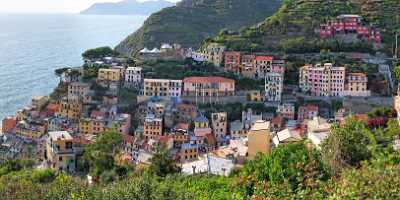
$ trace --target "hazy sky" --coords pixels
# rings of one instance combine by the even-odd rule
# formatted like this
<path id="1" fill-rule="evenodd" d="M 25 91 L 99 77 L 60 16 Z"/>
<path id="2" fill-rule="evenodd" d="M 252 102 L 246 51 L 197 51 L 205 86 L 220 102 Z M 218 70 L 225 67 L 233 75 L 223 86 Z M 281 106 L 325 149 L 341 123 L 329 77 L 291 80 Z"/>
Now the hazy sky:
<path id="1" fill-rule="evenodd" d="M 0 0 L 0 14 L 3 13 L 76 13 L 88 7 L 94 3 L 99 2 L 117 2 L 122 0 Z M 169 0 L 167 1 L 176 2 L 180 0 Z M 147 0 L 138 0 L 141 1 L 149 1 Z"/>

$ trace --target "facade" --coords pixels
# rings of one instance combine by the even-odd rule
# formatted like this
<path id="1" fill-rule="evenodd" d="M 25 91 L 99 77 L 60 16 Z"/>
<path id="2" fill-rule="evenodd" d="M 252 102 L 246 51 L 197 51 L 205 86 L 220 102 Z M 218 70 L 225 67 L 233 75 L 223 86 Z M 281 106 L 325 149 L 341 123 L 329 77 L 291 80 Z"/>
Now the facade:
<path id="1" fill-rule="evenodd" d="M 276 112 L 277 112 L 278 116 L 279 116 L 285 119 L 289 120 L 293 120 L 295 117 L 295 106 L 293 104 L 289 103 L 285 103 L 280 105 L 279 105 Z"/>
<path id="2" fill-rule="evenodd" d="M 241 53 L 237 51 L 228 51 L 224 53 L 224 67 L 226 71 L 229 71 L 240 74 L 242 70 L 241 69 Z"/>
<path id="3" fill-rule="evenodd" d="M 222 77 L 186 77 L 183 81 L 184 85 L 184 89 L 183 94 L 186 96 L 190 96 L 195 97 L 193 96 L 204 97 L 210 97 L 227 96 L 231 96 L 235 94 L 235 81 L 232 79 L 230 79 Z"/>
<path id="4" fill-rule="evenodd" d="M 332 37 L 339 35 L 347 35 L 352 34 L 356 36 L 357 38 L 369 41 L 377 42 L 381 42 L 381 36 L 380 31 L 374 29 L 368 26 L 364 25 L 362 21 L 362 17 L 358 15 L 339 15 L 336 20 L 331 20 L 326 23 L 321 24 L 319 31 L 320 37 L 324 39 Z"/>
<path id="5" fill-rule="evenodd" d="M 60 101 L 60 108 L 58 113 L 56 114 L 60 116 L 76 122 L 80 119 L 83 107 L 82 102 L 78 100 L 74 100 L 64 99 Z"/>
<path id="6" fill-rule="evenodd" d="M 17 122 L 16 118 L 12 116 L 7 116 L 9 117 L 5 117 L 2 121 L 2 124 L 1 129 L 2 127 L 2 132 L 3 134 L 10 133 L 15 129 Z"/>
<path id="7" fill-rule="evenodd" d="M 256 56 L 255 61 L 256 73 L 256 77 L 254 78 L 263 79 L 266 77 L 266 74 L 272 72 L 272 65 L 273 57 L 271 56 Z"/>
<path id="8" fill-rule="evenodd" d="M 180 97 L 182 93 L 182 80 L 178 80 L 158 79 L 144 79 L 144 93 L 143 91 L 144 96 L 149 97 L 155 96 L 162 97 Z"/>
<path id="9" fill-rule="evenodd" d="M 92 135 L 97 135 L 103 133 L 105 130 L 106 122 L 104 119 L 100 118 L 95 119 L 93 118 L 81 118 L 79 122 L 79 131 L 81 134 Z"/>
<path id="10" fill-rule="evenodd" d="M 151 114 L 148 114 L 145 119 L 144 124 L 144 131 L 143 135 L 144 135 L 146 139 L 153 139 L 157 137 L 158 136 L 162 136 L 163 134 L 163 122 L 162 118 L 158 118 Z"/>
<path id="11" fill-rule="evenodd" d="M 142 84 L 143 79 L 142 68 L 140 67 L 128 67 L 125 72 L 124 87 L 131 88 L 139 88 Z"/>
<path id="12" fill-rule="evenodd" d="M 216 66 L 219 67 L 221 64 L 224 57 L 224 52 L 226 48 L 225 46 L 220 45 L 217 43 L 211 43 L 207 45 L 207 46 L 203 51 L 204 58 L 207 62 L 212 63 Z"/>
<path id="13" fill-rule="evenodd" d="M 311 120 L 312 119 L 318 116 L 318 112 L 319 110 L 318 106 L 314 105 L 306 105 L 304 106 L 300 106 L 298 112 L 298 121 L 303 121 L 307 119 Z"/>
<path id="14" fill-rule="evenodd" d="M 73 100 L 80 100 L 85 103 L 87 103 L 91 102 L 91 94 L 90 96 L 91 90 L 90 91 L 91 84 L 87 83 L 79 82 L 73 82 L 68 85 L 68 99 Z"/>
<path id="15" fill-rule="evenodd" d="M 226 112 L 222 112 L 220 113 L 212 113 L 211 117 L 212 121 L 212 127 L 213 133 L 216 139 L 218 140 L 225 139 L 225 138 L 227 134 L 227 114 Z"/>
<path id="16" fill-rule="evenodd" d="M 68 132 L 64 131 L 59 131 L 57 132 L 49 132 L 49 136 L 46 142 L 46 159 L 49 165 L 52 169 L 69 172 L 75 172 L 76 168 L 77 160 L 77 149 L 74 148 L 74 141 L 72 136 Z"/>
<path id="17" fill-rule="evenodd" d="M 230 134 L 231 138 L 235 139 L 246 138 L 248 133 L 248 130 L 244 129 L 243 123 L 239 120 L 237 120 L 230 123 Z"/>
<path id="18" fill-rule="evenodd" d="M 345 87 L 345 67 L 335 67 L 330 63 L 325 63 L 324 65 L 318 64 L 314 66 L 312 65 L 306 65 L 301 68 L 300 69 L 299 85 L 300 89 L 304 92 L 308 92 L 314 96 L 343 96 Z"/>
<path id="19" fill-rule="evenodd" d="M 197 144 L 185 143 L 183 143 L 179 151 L 178 159 L 183 163 L 186 162 L 196 160 L 198 159 L 199 152 L 198 151 L 198 146 Z"/>
<path id="20" fill-rule="evenodd" d="M 99 69 L 98 74 L 97 80 L 100 81 L 113 82 L 117 82 L 121 80 L 122 74 L 120 69 L 112 68 L 113 69 L 109 69 L 101 68 L 103 69 Z"/>
<path id="21" fill-rule="evenodd" d="M 264 120 L 260 120 L 255 122 L 248 134 L 248 157 L 251 161 L 252 160 L 256 157 L 257 153 L 262 153 L 267 154 L 271 152 L 271 147 L 270 126 L 269 122 L 263 121 Z"/>
<path id="22" fill-rule="evenodd" d="M 366 74 L 362 73 L 348 73 L 346 76 L 345 91 L 344 95 L 347 96 L 357 96 L 364 97 L 371 96 L 371 91 L 367 89 L 368 81 Z"/>
<path id="23" fill-rule="evenodd" d="M 195 136 L 203 136 L 203 137 L 207 135 L 211 135 L 212 134 L 212 130 L 209 126 L 209 120 L 201 114 L 199 116 L 194 119 L 194 132 Z"/>
<path id="24" fill-rule="evenodd" d="M 272 73 L 267 73 L 265 77 L 265 101 L 270 102 L 280 102 L 281 100 L 283 89 L 283 74 L 281 73 L 276 73 L 270 72 Z"/>

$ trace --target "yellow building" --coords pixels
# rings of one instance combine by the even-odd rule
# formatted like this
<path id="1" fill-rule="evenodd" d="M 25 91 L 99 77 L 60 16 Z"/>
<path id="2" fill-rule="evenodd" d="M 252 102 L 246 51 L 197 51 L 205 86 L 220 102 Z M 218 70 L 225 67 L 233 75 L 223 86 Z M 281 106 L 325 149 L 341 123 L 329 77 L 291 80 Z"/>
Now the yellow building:
<path id="1" fill-rule="evenodd" d="M 261 153 L 268 154 L 271 152 L 270 139 L 271 141 L 270 132 L 270 123 L 262 120 L 257 120 L 253 125 L 251 129 L 248 134 L 248 159 L 252 160 L 256 157 L 257 153 Z"/>
<path id="2" fill-rule="evenodd" d="M 116 81 L 114 82 L 120 81 L 122 74 L 120 69 L 106 69 L 102 68 L 104 69 L 99 69 L 97 80 L 100 81 Z"/>
<path id="3" fill-rule="evenodd" d="M 63 99 L 60 103 L 60 108 L 57 114 L 65 118 L 69 119 L 73 121 L 79 121 L 81 115 L 82 109 L 82 102 L 81 102 L 77 100 L 72 100 Z"/>
<path id="4" fill-rule="evenodd" d="M 76 167 L 76 153 L 73 146 L 73 138 L 68 132 L 64 131 L 58 131 L 54 132 L 49 132 L 49 136 L 46 142 L 46 159 L 51 168 L 57 170 L 62 170 L 68 172 L 74 172 Z"/>
<path id="5" fill-rule="evenodd" d="M 81 134 L 97 135 L 104 132 L 105 130 L 105 121 L 100 119 L 82 118 L 81 118 L 79 122 L 79 130 Z"/>
<path id="6" fill-rule="evenodd" d="M 154 96 L 163 97 L 180 97 L 182 92 L 182 80 L 178 80 L 160 79 L 144 79 L 144 96 L 150 97 Z"/>
<path id="7" fill-rule="evenodd" d="M 158 118 L 153 115 L 147 115 L 144 124 L 144 135 L 146 139 L 153 139 L 157 136 L 159 136 L 163 135 L 163 126 L 162 119 L 160 118 Z"/>
<path id="8" fill-rule="evenodd" d="M 257 102 L 264 102 L 265 98 L 264 93 L 263 95 L 262 91 L 258 90 L 250 90 L 252 91 L 248 91 L 247 95 L 247 99 L 250 101 Z"/>

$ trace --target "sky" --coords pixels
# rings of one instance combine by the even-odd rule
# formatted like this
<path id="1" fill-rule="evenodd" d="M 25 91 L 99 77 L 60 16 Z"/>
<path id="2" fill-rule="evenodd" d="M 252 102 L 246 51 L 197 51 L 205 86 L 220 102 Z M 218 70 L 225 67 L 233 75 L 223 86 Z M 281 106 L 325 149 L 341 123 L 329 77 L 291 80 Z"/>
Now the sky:
<path id="1" fill-rule="evenodd" d="M 5 13 L 76 13 L 87 8 L 93 4 L 99 2 L 117 2 L 122 0 L 0 0 L 0 14 Z M 167 1 L 176 2 L 180 0 L 169 0 Z M 137 0 L 140 1 L 149 1 L 147 0 Z"/>

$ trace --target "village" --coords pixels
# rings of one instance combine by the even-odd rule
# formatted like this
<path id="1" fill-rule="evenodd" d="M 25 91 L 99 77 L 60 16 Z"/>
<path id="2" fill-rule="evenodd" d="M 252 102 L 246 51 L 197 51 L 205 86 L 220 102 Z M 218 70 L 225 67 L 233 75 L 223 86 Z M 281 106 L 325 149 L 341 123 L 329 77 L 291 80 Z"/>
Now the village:
<path id="1" fill-rule="evenodd" d="M 123 57 L 101 54 L 84 57 L 82 67 L 66 68 L 57 72 L 61 81 L 51 96 L 34 96 L 30 104 L 2 120 L 1 160 L 27 155 L 40 161 L 42 166 L 74 174 L 79 173 L 79 164 L 86 146 L 106 131 L 122 134 L 123 146 L 119 159 L 134 165 L 148 165 L 160 145 L 169 152 L 174 163 L 186 174 L 208 173 L 228 176 L 233 169 L 255 158 L 258 153 L 270 153 L 274 147 L 288 143 L 307 140 L 317 149 L 329 135 L 331 127 L 344 121 L 347 116 L 354 116 L 370 127 L 384 125 L 389 118 L 395 118 L 400 110 L 400 96 L 391 97 L 396 88 L 388 65 L 383 62 L 374 63 L 378 57 L 355 52 L 346 54 L 342 60 L 335 62 L 328 62 L 320 55 L 305 61 L 299 66 L 294 66 L 293 56 L 271 54 L 267 52 L 254 52 L 234 51 L 217 43 L 209 43 L 206 47 L 196 51 L 177 44 L 163 43 L 160 48 L 142 49 L 133 62 Z M 343 37 L 347 40 L 358 39 L 372 41 L 378 49 L 382 37 L 378 30 L 360 24 L 361 18 L 355 15 L 341 15 L 336 19 L 320 25 L 320 38 Z M 179 76 L 173 71 L 169 71 L 171 78 L 151 67 L 153 63 L 183 63 L 183 71 L 190 75 Z M 389 109 L 388 114 L 376 115 L 370 113 L 375 109 Z M 364 70 L 364 65 L 376 68 L 372 71 Z M 400 149 L 400 141 L 394 141 L 395 148 Z"/>

